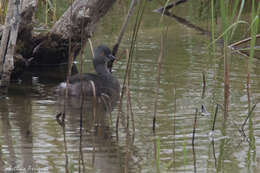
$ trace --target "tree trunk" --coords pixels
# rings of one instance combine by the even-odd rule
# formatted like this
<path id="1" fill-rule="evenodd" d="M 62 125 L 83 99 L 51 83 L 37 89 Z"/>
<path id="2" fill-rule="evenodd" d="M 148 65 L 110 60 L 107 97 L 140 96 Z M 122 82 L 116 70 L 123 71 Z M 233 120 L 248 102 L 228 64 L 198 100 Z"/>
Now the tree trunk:
<path id="1" fill-rule="evenodd" d="M 13 58 L 17 37 L 19 26 L 19 17 L 20 1 L 18 0 L 10 0 L 8 4 L 8 12 L 5 21 L 5 27 L 1 41 L 0 54 L 0 64 L 1 80 L 0 85 L 1 95 L 5 95 L 5 93 L 7 93 L 8 86 L 10 81 L 11 73 L 13 69 L 14 65 Z"/>
<path id="2" fill-rule="evenodd" d="M 72 5 L 55 24 L 49 33 L 42 36 L 36 36 L 34 44 L 36 43 L 33 53 L 34 58 L 32 62 L 33 65 L 42 65 L 66 63 L 68 61 L 68 57 L 72 57 L 75 59 L 78 54 L 80 50 L 84 45 L 81 45 L 81 43 L 85 44 L 87 39 L 91 36 L 95 29 L 96 25 L 100 18 L 104 16 L 106 13 L 112 6 L 115 0 L 91 0 L 87 1 L 81 0 L 75 0 Z M 71 38 L 71 50 L 69 53 L 69 42 Z"/>

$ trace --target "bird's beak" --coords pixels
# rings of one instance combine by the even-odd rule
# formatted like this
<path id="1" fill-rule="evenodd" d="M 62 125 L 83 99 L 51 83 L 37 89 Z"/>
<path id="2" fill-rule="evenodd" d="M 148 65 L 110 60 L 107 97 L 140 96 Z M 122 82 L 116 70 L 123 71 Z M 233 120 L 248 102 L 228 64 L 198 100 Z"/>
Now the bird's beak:
<path id="1" fill-rule="evenodd" d="M 115 59 L 115 55 L 114 57 L 111 53 L 108 57 L 110 60 L 111 61 L 113 62 Z"/>
<path id="2" fill-rule="evenodd" d="M 114 60 L 115 60 L 115 55 L 114 57 L 111 53 L 108 57 L 110 60 L 107 65 L 108 68 L 111 73 L 112 73 L 112 69 Z"/>

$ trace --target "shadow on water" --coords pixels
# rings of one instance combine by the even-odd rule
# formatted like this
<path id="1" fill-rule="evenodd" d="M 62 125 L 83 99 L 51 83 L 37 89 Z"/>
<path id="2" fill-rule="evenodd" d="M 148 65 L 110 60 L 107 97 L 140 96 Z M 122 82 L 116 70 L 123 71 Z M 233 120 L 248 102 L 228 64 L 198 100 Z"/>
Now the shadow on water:
<path id="1" fill-rule="evenodd" d="M 56 85 L 61 82 L 66 80 L 67 68 L 67 64 L 62 64 L 64 65 L 54 66 L 48 66 L 50 67 L 42 66 L 32 67 L 26 71 L 25 72 L 20 78 L 21 81 L 28 82 L 33 81 L 32 78 L 32 77 L 36 77 L 41 80 L 37 82 L 39 82 L 45 84 L 54 84 Z M 72 74 L 73 75 L 79 73 L 76 65 L 74 64 L 73 63 L 71 75 Z"/>

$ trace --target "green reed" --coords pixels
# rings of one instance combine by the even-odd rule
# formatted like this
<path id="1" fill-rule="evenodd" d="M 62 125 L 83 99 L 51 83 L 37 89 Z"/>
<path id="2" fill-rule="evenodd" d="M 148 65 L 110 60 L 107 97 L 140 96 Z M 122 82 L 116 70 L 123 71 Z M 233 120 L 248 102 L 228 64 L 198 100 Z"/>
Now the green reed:
<path id="1" fill-rule="evenodd" d="M 259 20 L 260 6 L 260 2 L 254 0 L 250 1 L 240 0 L 221 0 L 219 1 L 211 0 L 211 26 L 212 34 L 211 36 L 213 41 L 212 46 L 213 52 L 215 52 L 215 41 L 221 39 L 223 40 L 223 44 L 224 78 L 224 104 L 225 116 L 228 111 L 229 89 L 229 80 L 230 56 L 227 55 L 227 50 L 228 46 L 231 42 L 234 35 L 237 34 L 241 35 L 245 35 L 245 33 L 238 33 L 237 28 L 239 24 L 247 24 L 249 33 L 250 33 L 250 37 L 247 41 L 241 40 L 241 42 L 231 45 L 236 45 L 241 44 L 245 42 L 250 41 L 250 47 L 244 49 L 249 51 L 248 66 L 248 77 L 250 80 L 250 72 L 252 68 L 253 60 L 256 48 L 256 43 L 257 35 L 259 31 Z M 221 21 L 221 33 L 215 40 L 215 20 L 214 16 L 219 8 L 219 13 Z M 250 3 L 251 11 L 251 21 L 245 21 L 241 20 L 241 17 L 245 8 L 245 3 Z"/>
<path id="2" fill-rule="evenodd" d="M 212 44 L 212 49 L 214 54 L 215 52 L 215 40 L 214 42 L 215 38 L 215 17 L 214 4 L 214 0 L 211 0 L 211 30 Z"/>
<path id="3" fill-rule="evenodd" d="M 244 8 L 245 0 L 236 0 L 232 1 L 220 0 L 220 11 L 222 26 L 222 33 L 221 35 L 224 41 L 224 44 L 226 44 L 225 48 L 229 42 L 230 43 L 231 40 L 236 30 L 238 24 L 244 23 L 248 23 L 240 20 L 241 16 L 242 13 Z M 240 6 L 239 8 L 239 4 L 240 2 Z"/>
<path id="4" fill-rule="evenodd" d="M 0 24 L 3 24 L 5 20 L 5 18 L 7 11 L 7 7 L 8 1 L 6 0 L 1 0 L 0 3 Z"/>
<path id="5" fill-rule="evenodd" d="M 49 7 L 48 2 L 50 1 L 46 0 L 45 3 L 45 22 L 46 26 L 48 23 L 48 19 Z"/>
<path id="6" fill-rule="evenodd" d="M 232 13 L 232 21 L 236 21 L 233 23 L 237 23 L 236 24 L 232 30 L 231 34 L 231 38 L 232 38 L 236 30 L 237 26 L 238 22 L 239 23 L 241 16 L 242 13 L 244 8 L 245 2 L 245 0 L 241 0 L 240 6 L 238 13 L 237 12 L 238 8 L 238 7 L 240 0 L 236 0 L 235 3 Z M 237 17 L 235 20 L 236 15 L 237 14 Z"/>
<path id="7" fill-rule="evenodd" d="M 160 137 L 156 138 L 156 164 L 157 172 L 159 173 L 160 171 L 160 147 L 161 149 L 160 145 L 161 147 L 160 142 Z"/>
<path id="8" fill-rule="evenodd" d="M 245 0 L 239 0 L 227 1 L 223 0 L 217 1 L 221 5 L 216 4 L 216 0 L 211 0 L 211 20 L 212 40 L 213 40 L 211 44 L 213 49 L 215 49 L 215 42 L 218 40 L 222 39 L 226 48 L 229 43 L 230 43 L 233 37 L 236 32 L 237 26 L 240 24 L 248 24 L 248 22 L 241 20 L 241 16 L 245 6 Z M 216 39 L 215 37 L 215 20 L 214 16 L 215 16 L 218 10 L 218 6 L 220 10 L 221 24 L 222 24 L 221 33 Z"/>
<path id="9" fill-rule="evenodd" d="M 222 28 L 222 32 L 226 31 L 228 27 L 228 12 L 227 1 L 223 0 L 220 0 L 220 10 L 221 18 Z M 224 35 L 223 33 L 224 45 L 226 47 L 225 45 L 227 45 L 228 38 L 228 34 L 230 33 L 226 32 Z"/>
<path id="10" fill-rule="evenodd" d="M 56 14 L 57 8 L 56 3 L 57 5 L 56 0 L 51 0 L 53 1 L 49 0 L 45 0 L 45 24 L 47 25 L 50 21 L 51 20 L 55 22 L 57 19 Z M 49 15 L 51 18 L 52 19 L 49 19 Z"/>
<path id="11" fill-rule="evenodd" d="M 252 69 L 253 60 L 255 51 L 256 40 L 256 36 L 258 32 L 259 28 L 259 18 L 260 6 L 260 2 L 258 2 L 258 5 L 256 13 L 255 10 L 255 0 L 252 1 L 251 18 L 251 26 L 250 30 L 251 30 L 250 34 L 251 38 L 250 45 L 250 52 L 248 62 L 248 85 L 249 87 L 250 77 L 250 73 Z M 252 116 L 250 116 L 255 108 L 256 104 L 252 107 L 252 110 L 250 107 L 250 102 L 248 102 L 248 115 L 247 119 L 249 116 L 249 130 L 248 134 L 250 143 L 250 149 L 248 153 L 248 158 L 254 158 L 255 158 L 256 149 L 255 144 L 255 138 L 253 125 L 253 121 Z M 251 153 L 253 156 L 251 157 Z M 243 126 L 245 124 L 244 122 Z M 248 159 L 250 160 L 252 159 Z M 242 128 L 243 130 L 243 127 Z"/>
<path id="12" fill-rule="evenodd" d="M 122 108 L 122 102 L 125 91 L 127 78 L 128 74 L 130 77 L 131 71 L 131 70 L 133 62 L 133 56 L 137 39 L 138 33 L 141 23 L 143 16 L 145 10 L 146 4 L 147 1 L 141 1 L 140 5 L 139 6 L 135 20 L 135 22 L 132 34 L 130 39 L 131 39 L 130 49 L 128 58 L 127 62 L 127 66 L 125 72 L 124 78 L 123 85 L 121 93 L 120 100 L 119 110 L 117 115 L 116 126 L 116 132 L 118 132 L 119 122 L 120 115 Z M 130 86 L 130 79 L 128 83 Z"/>
<path id="13" fill-rule="evenodd" d="M 52 17 L 54 22 L 58 21 L 57 20 L 57 0 L 53 0 L 53 13 Z"/>
<path id="14" fill-rule="evenodd" d="M 158 99 L 159 93 L 160 84 L 160 80 L 161 66 L 163 57 L 164 47 L 164 41 L 167 34 L 167 28 L 163 23 L 163 19 L 165 11 L 166 8 L 169 2 L 169 0 L 167 0 L 164 6 L 164 8 L 159 21 L 159 26 L 161 29 L 161 35 L 160 46 L 160 50 L 159 55 L 157 61 L 157 75 L 156 79 L 157 83 L 156 87 L 154 103 L 153 123 L 153 131 L 155 131 L 156 120 L 157 106 Z"/>
<path id="15" fill-rule="evenodd" d="M 255 12 L 255 1 L 253 0 L 252 3 L 251 20 L 251 25 L 250 29 L 251 31 L 250 36 L 251 34 L 250 49 L 250 58 L 251 60 L 254 56 L 256 40 L 256 36 L 258 32 L 259 28 L 258 29 L 259 25 L 259 15 L 258 15 L 260 11 L 260 2 L 258 3 L 258 7 L 256 13 Z"/>
<path id="16" fill-rule="evenodd" d="M 155 160 L 155 164 L 157 173 L 163 172 L 167 172 L 165 171 L 169 170 L 175 166 L 174 163 L 174 161 L 172 160 L 166 163 L 165 162 L 161 162 L 161 140 L 160 136 L 155 136 L 154 141 L 154 146 Z M 185 148 L 184 155 L 184 161 L 186 164 L 186 143 L 184 143 L 184 150 Z"/>

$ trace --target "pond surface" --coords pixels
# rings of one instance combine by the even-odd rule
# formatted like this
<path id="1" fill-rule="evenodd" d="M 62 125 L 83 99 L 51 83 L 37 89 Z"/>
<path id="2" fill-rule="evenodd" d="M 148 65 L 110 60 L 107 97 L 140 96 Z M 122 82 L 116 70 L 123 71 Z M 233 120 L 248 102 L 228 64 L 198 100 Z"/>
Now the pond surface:
<path id="1" fill-rule="evenodd" d="M 0 109 L 0 172 L 84 172 L 107 173 L 127 172 L 131 173 L 174 172 L 260 172 L 260 102 L 260 61 L 255 59 L 248 70 L 248 57 L 227 51 L 230 65 L 230 81 L 228 97 L 228 112 L 224 112 L 224 68 L 223 51 L 220 45 L 216 45 L 216 52 L 212 53 L 209 49 L 209 37 L 169 17 L 164 17 L 168 26 L 167 38 L 164 44 L 164 54 L 162 62 L 156 114 L 156 128 L 154 133 L 152 129 L 157 83 L 157 60 L 160 53 L 160 35 L 161 31 L 158 22 L 161 15 L 150 12 L 158 6 L 148 4 L 138 36 L 131 73 L 129 86 L 134 124 L 134 132 L 127 96 L 123 98 L 122 112 L 120 116 L 118 135 L 116 131 L 116 121 L 120 107 L 115 107 L 111 114 L 100 112 L 94 118 L 91 108 L 79 109 L 79 101 L 71 99 L 66 106 L 66 117 L 64 129 L 56 120 L 56 114 L 64 109 L 64 102 L 54 95 L 55 88 L 65 75 L 64 71 L 59 75 L 53 68 L 47 72 L 27 72 L 20 81 L 13 83 L 9 91 L 8 98 L 1 100 Z M 102 43 L 112 46 L 116 39 L 121 24 L 113 25 L 113 20 L 119 15 L 123 16 L 127 10 L 127 6 L 118 12 L 113 11 L 101 21 L 98 30 L 93 38 L 95 46 Z M 200 26 L 207 26 L 207 20 L 196 20 L 197 7 L 192 2 L 177 7 L 175 13 Z M 113 73 L 119 80 L 122 86 L 127 62 L 124 55 L 115 63 Z M 93 71 L 88 47 L 84 58 L 84 66 L 83 71 Z M 131 29 L 129 29 L 121 46 L 121 50 L 129 49 L 130 43 Z M 196 109 L 198 110 L 194 146 L 192 144 L 193 129 Z M 245 138 L 240 130 L 247 116 L 254 106 L 253 112 L 244 126 Z M 215 111 L 217 103 L 219 105 L 213 134 L 212 129 Z M 206 107 L 209 115 L 201 115 L 201 105 Z M 205 75 L 206 85 L 203 90 L 203 72 Z M 80 125 L 81 114 L 83 119 L 82 129 Z M 118 23 L 124 19 L 117 19 Z M 77 62 L 78 70 L 81 66 Z M 132 23 L 129 28 L 133 27 Z"/>

